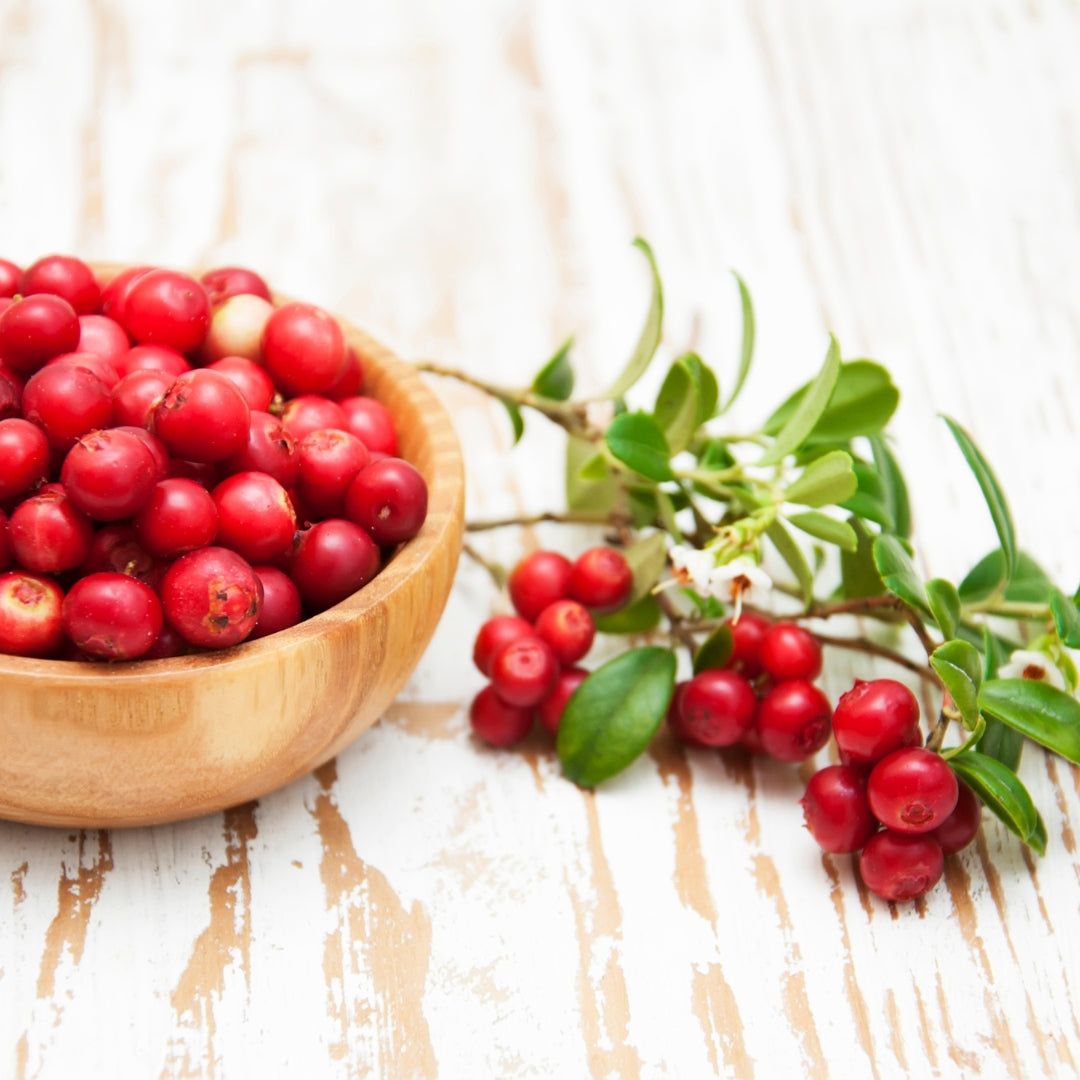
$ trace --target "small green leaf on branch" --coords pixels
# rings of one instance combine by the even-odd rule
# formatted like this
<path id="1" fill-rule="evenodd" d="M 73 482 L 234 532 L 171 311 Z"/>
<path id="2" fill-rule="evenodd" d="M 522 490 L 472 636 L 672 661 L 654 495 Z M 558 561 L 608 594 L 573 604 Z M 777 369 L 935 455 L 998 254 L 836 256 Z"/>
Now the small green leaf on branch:
<path id="1" fill-rule="evenodd" d="M 787 488 L 784 494 L 786 501 L 811 507 L 820 507 L 840 503 L 852 496 L 858 487 L 851 456 L 843 451 L 831 451 L 810 462 L 799 477 Z"/>
<path id="2" fill-rule="evenodd" d="M 924 588 L 904 542 L 895 536 L 882 534 L 876 537 L 873 543 L 873 558 L 878 571 L 886 587 L 911 606 L 925 612 L 929 610 Z"/>
<path id="3" fill-rule="evenodd" d="M 596 616 L 594 620 L 598 632 L 609 634 L 636 634 L 648 632 L 660 624 L 662 617 L 662 610 L 655 596 L 646 594 L 635 601 L 609 615 Z"/>
<path id="4" fill-rule="evenodd" d="M 1016 679 L 995 679 L 983 684 L 979 696 L 979 703 L 982 709 L 1016 731 L 1076 764 L 1080 764 L 1080 703 L 1069 694 L 1041 681 L 1020 678 Z"/>
<path id="5" fill-rule="evenodd" d="M 745 283 L 739 274 L 733 271 L 739 288 L 742 319 L 742 336 L 740 354 L 740 361 L 732 391 L 720 411 L 725 412 L 731 407 L 741 392 L 752 363 L 755 337 L 755 318 L 750 293 Z"/>
<path id="6" fill-rule="evenodd" d="M 925 588 L 931 614 L 945 639 L 955 638 L 960 624 L 961 606 L 959 595 L 955 586 L 948 580 L 941 578 L 934 578 L 927 582 Z"/>
<path id="7" fill-rule="evenodd" d="M 516 403 L 506 398 L 499 399 L 505 408 L 511 422 L 513 435 L 513 445 L 516 445 L 520 440 L 524 432 L 524 420 L 520 409 Z"/>
<path id="8" fill-rule="evenodd" d="M 703 671 L 722 668 L 730 658 L 734 647 L 733 633 L 728 625 L 720 625 L 705 640 L 696 651 L 693 658 L 693 671 L 695 675 Z"/>
<path id="9" fill-rule="evenodd" d="M 650 415 L 640 412 L 622 413 L 614 419 L 605 433 L 605 443 L 613 457 L 641 476 L 659 482 L 673 479 L 670 463 L 670 451 L 662 430 Z"/>
<path id="10" fill-rule="evenodd" d="M 1074 601 L 1068 597 L 1060 589 L 1054 589 L 1050 597 L 1050 608 L 1058 636 L 1063 645 L 1069 648 L 1080 648 L 1080 614 Z"/>
<path id="11" fill-rule="evenodd" d="M 652 294 L 644 325 L 635 348 L 621 374 L 603 396 L 614 399 L 622 397 L 638 380 L 649 366 L 661 339 L 663 312 L 663 291 L 654 255 L 647 242 L 640 237 L 634 240 L 634 245 L 643 252 L 648 262 L 652 281 Z"/>
<path id="12" fill-rule="evenodd" d="M 905 539 L 910 538 L 911 530 L 910 505 L 906 483 L 901 469 L 882 434 L 870 436 L 870 443 L 875 465 L 884 487 L 885 503 L 892 521 L 891 531 Z"/>
<path id="13" fill-rule="evenodd" d="M 1037 810 L 1026 788 L 1014 772 L 996 759 L 974 751 L 966 751 L 951 758 L 949 764 L 958 775 L 968 783 L 988 808 L 1016 835 L 1040 854 L 1045 854 L 1046 836 Z"/>
<path id="14" fill-rule="evenodd" d="M 982 676 L 982 659 L 974 646 L 964 640 L 954 639 L 939 646 L 930 657 L 931 665 L 937 673 L 960 713 L 964 727 L 969 731 L 974 730 L 979 720 L 978 692 Z"/>
<path id="15" fill-rule="evenodd" d="M 572 337 L 567 339 L 547 362 L 535 377 L 532 388 L 534 393 L 542 397 L 558 401 L 567 401 L 572 394 L 574 386 L 574 374 L 569 361 L 569 354 L 573 341 Z"/>
<path id="16" fill-rule="evenodd" d="M 847 552 L 856 552 L 858 545 L 858 539 L 854 528 L 846 522 L 835 519 L 817 511 L 806 512 L 787 515 L 788 522 L 809 535 L 834 545 Z"/>
<path id="17" fill-rule="evenodd" d="M 808 608 L 813 599 L 813 573 L 800 547 L 780 521 L 776 520 L 766 529 L 766 534 L 781 557 L 794 574 L 800 590 L 800 598 L 804 606 Z"/>

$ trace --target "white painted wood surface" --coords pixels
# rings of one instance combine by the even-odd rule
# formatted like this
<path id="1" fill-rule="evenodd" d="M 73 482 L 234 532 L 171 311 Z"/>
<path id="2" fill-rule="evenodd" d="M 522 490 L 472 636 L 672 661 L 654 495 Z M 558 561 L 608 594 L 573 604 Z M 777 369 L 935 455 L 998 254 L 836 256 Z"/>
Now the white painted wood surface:
<path id="1" fill-rule="evenodd" d="M 637 334 L 647 287 L 633 235 L 652 241 L 667 285 L 666 349 L 695 343 L 721 373 L 733 370 L 738 318 L 729 267 L 738 267 L 753 288 L 760 327 L 757 369 L 734 422 L 751 424 L 818 364 L 832 329 L 848 354 L 887 362 L 904 392 L 894 429 L 912 482 L 921 559 L 932 573 L 956 575 L 993 544 L 990 522 L 936 411 L 948 410 L 972 428 L 1009 492 L 1025 546 L 1067 585 L 1078 579 L 1076 406 L 1080 374 L 1080 7 L 1066 0 L 912 0 L 645 4 L 276 2 L 157 4 L 0 0 L 0 254 L 24 263 L 50 251 L 183 266 L 249 263 L 281 289 L 347 314 L 407 356 L 430 356 L 504 382 L 524 381 L 570 331 L 583 384 L 596 389 L 616 371 Z M 849 859 L 821 857 L 800 827 L 802 771 L 662 745 L 593 797 L 562 780 L 549 748 L 497 754 L 470 738 L 463 708 L 481 682 L 467 660 L 472 634 L 502 603 L 477 567 L 464 563 L 441 629 L 398 705 L 334 764 L 253 806 L 167 828 L 76 834 L 0 823 L 0 1075 L 14 1077 L 864 1077 L 1076 1076 L 1080 1059 L 1076 940 L 1080 774 L 1030 751 L 1023 772 L 1047 821 L 1051 851 L 1037 862 L 992 821 L 928 900 L 893 911 L 858 888 Z M 557 438 L 539 427 L 510 455 L 505 418 L 461 387 L 438 386 L 455 411 L 469 466 L 471 516 L 558 508 Z M 538 543 L 584 548 L 590 535 L 542 530 L 484 536 L 483 549 L 508 562 Z M 824 683 L 834 697 L 867 667 L 834 656 Z"/>

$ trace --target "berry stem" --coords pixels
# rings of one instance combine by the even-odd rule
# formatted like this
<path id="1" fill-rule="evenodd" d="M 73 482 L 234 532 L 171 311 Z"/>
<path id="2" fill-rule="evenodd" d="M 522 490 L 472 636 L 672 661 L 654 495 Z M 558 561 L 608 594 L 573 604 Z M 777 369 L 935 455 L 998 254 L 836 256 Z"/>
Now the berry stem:
<path id="1" fill-rule="evenodd" d="M 542 523 L 585 524 L 589 525 L 618 524 L 611 515 L 599 514 L 591 514 L 584 512 L 548 512 L 537 513 L 537 514 L 467 522 L 465 527 L 467 532 L 480 532 L 515 526 L 531 526 Z"/>
<path id="2" fill-rule="evenodd" d="M 464 542 L 462 546 L 462 552 L 485 569 L 493 581 L 497 589 L 501 590 L 506 586 L 507 575 L 505 570 L 498 564 L 487 559 L 471 544 Z"/>
<path id="3" fill-rule="evenodd" d="M 697 650 L 697 643 L 690 623 L 680 614 L 672 600 L 665 592 L 662 591 L 654 594 L 659 605 L 671 628 L 671 636 L 686 648 L 692 660 Z"/>
<path id="4" fill-rule="evenodd" d="M 938 683 L 936 675 L 931 668 L 912 660 L 904 654 L 872 641 L 861 638 L 848 638 L 815 632 L 814 637 L 822 644 L 860 652 L 887 660 L 916 674 L 927 681 Z"/>

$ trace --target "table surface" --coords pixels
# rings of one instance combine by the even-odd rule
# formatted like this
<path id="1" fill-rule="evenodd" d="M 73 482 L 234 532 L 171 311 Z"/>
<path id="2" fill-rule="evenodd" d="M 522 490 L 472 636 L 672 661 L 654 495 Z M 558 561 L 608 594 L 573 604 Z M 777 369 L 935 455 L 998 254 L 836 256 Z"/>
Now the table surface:
<path id="1" fill-rule="evenodd" d="M 24 263 L 50 251 L 181 266 L 252 265 L 283 291 L 342 312 L 408 357 L 431 357 L 487 378 L 523 383 L 570 332 L 581 388 L 597 390 L 619 370 L 637 335 L 649 287 L 633 236 L 651 240 L 666 286 L 665 351 L 693 344 L 730 382 L 739 340 L 733 266 L 751 285 L 759 321 L 756 368 L 732 424 L 751 424 L 819 365 L 831 330 L 848 356 L 873 356 L 889 366 L 904 395 L 892 428 L 912 486 L 919 560 L 928 573 L 955 576 L 993 545 L 992 523 L 937 412 L 955 414 L 976 435 L 1009 495 L 1024 547 L 1068 586 L 1080 575 L 1074 534 L 1080 463 L 1071 398 L 1080 386 L 1080 8 L 1063 0 L 926 0 L 575 5 L 569 2 L 144 4 L 0 0 L 0 254 Z M 330 765 L 259 802 L 183 824 L 127 831 L 63 831 L 0 823 L 0 1076 L 331 1077 L 1076 1076 L 1080 1063 L 1077 914 L 1080 772 L 1031 749 L 1021 771 L 1047 821 L 1049 854 L 1035 858 L 991 819 L 926 900 L 892 909 L 859 888 L 850 857 L 821 856 L 799 825 L 805 769 L 659 744 L 624 775 L 592 794 L 564 781 L 548 745 L 496 753 L 470 737 L 465 707 L 482 682 L 467 658 L 483 619 L 507 607 L 480 568 L 464 559 L 443 622 L 413 678 L 384 719 Z M 505 415 L 463 386 L 439 382 L 467 455 L 470 518 L 535 512 L 562 506 L 558 432 L 537 422 L 512 453 Z M 550 526 L 477 535 L 476 546 L 506 564 L 541 544 L 581 551 L 596 534 Z M 873 667 L 849 654 L 830 657 L 823 683 L 832 698 Z"/>

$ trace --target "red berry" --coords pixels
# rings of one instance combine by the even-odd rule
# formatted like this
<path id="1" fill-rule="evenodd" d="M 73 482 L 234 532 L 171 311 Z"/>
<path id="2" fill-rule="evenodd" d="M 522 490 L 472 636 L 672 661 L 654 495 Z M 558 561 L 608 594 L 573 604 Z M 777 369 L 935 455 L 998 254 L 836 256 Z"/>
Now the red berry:
<path id="1" fill-rule="evenodd" d="M 131 524 L 114 523 L 101 526 L 94 534 L 88 554 L 78 568 L 79 575 L 103 572 L 122 573 L 135 578 L 154 588 L 159 584 L 166 568 L 164 564 L 149 553 L 139 540 Z"/>
<path id="2" fill-rule="evenodd" d="M 251 360 L 238 356 L 226 356 L 206 366 L 208 370 L 215 371 L 229 378 L 237 387 L 252 411 L 267 411 L 273 401 L 275 389 L 271 379 L 263 368 Z"/>
<path id="3" fill-rule="evenodd" d="M 162 605 L 152 588 L 135 578 L 121 573 L 95 573 L 82 578 L 73 584 L 63 602 L 62 615 L 64 630 L 74 645 L 91 656 L 109 660 L 134 660 L 145 654 L 153 644 L 161 630 L 163 622 Z"/>
<path id="4" fill-rule="evenodd" d="M 146 370 L 137 370 L 122 378 L 112 390 L 112 420 L 114 424 L 144 427 L 151 422 L 152 410 L 174 381 L 174 377 L 168 373 Z"/>
<path id="5" fill-rule="evenodd" d="M 428 501 L 428 486 L 419 471 L 402 459 L 389 457 L 371 462 L 359 471 L 351 482 L 345 496 L 345 515 L 366 529 L 377 544 L 391 546 L 411 539 L 421 528 L 426 517 Z"/>
<path id="6" fill-rule="evenodd" d="M 528 555 L 513 568 L 508 580 L 508 589 L 513 606 L 523 618 L 533 622 L 547 606 L 557 600 L 568 598 L 572 565 L 566 557 L 556 552 L 541 550 Z"/>
<path id="7" fill-rule="evenodd" d="M 80 334 L 75 354 L 86 353 L 98 355 L 115 365 L 131 348 L 131 342 L 122 328 L 114 321 L 104 316 L 95 314 L 84 314 L 79 316 Z"/>
<path id="8" fill-rule="evenodd" d="M 202 274 L 199 280 L 206 290 L 210 303 L 215 306 L 234 296 L 241 295 L 255 295 L 269 302 L 272 298 L 268 285 L 260 275 L 246 268 L 229 266 L 211 269 Z"/>
<path id="9" fill-rule="evenodd" d="M 258 620 L 248 640 L 260 638 L 295 625 L 302 620 L 302 601 L 298 590 L 293 582 L 284 572 L 270 566 L 257 566 L 253 567 L 263 587 L 263 602 Z"/>
<path id="10" fill-rule="evenodd" d="M 555 689 L 559 671 L 558 661 L 554 652 L 546 642 L 535 636 L 514 640 L 502 648 L 493 658 L 491 668 L 492 685 L 500 698 L 509 704 L 521 707 L 531 707 L 537 705 Z"/>
<path id="11" fill-rule="evenodd" d="M 756 613 L 743 611 L 738 620 L 728 620 L 727 625 L 732 633 L 732 652 L 725 666 L 739 672 L 749 679 L 753 680 L 759 677 L 763 670 L 759 656 L 760 643 L 765 632 L 771 625 L 770 620 Z"/>
<path id="12" fill-rule="evenodd" d="M 250 409 L 234 383 L 224 376 L 210 370 L 198 369 L 180 375 L 155 407 L 153 415 L 153 430 L 175 457 L 196 462 L 213 462 L 222 461 L 238 451 L 246 444 L 250 420 Z"/>
<path id="13" fill-rule="evenodd" d="M 66 454 L 61 471 L 61 479 L 73 504 L 85 514 L 97 521 L 113 521 L 129 517 L 141 508 L 150 496 L 158 477 L 158 465 L 151 451 L 137 435 L 121 428 L 86 433 Z"/>
<path id="14" fill-rule="evenodd" d="M 90 519 L 76 508 L 61 485 L 51 485 L 22 501 L 11 513 L 7 530 L 9 543 L 16 562 L 25 569 L 42 573 L 54 573 L 75 568 L 81 564 L 89 553 L 94 531 Z"/>
<path id="15" fill-rule="evenodd" d="M 334 318 L 322 309 L 310 304 L 292 302 L 277 308 L 267 321 L 263 333 L 262 344 L 264 364 L 280 391 L 290 397 L 302 394 L 321 394 L 330 389 L 341 375 L 346 363 L 346 343 L 340 326 Z"/>
<path id="16" fill-rule="evenodd" d="M 207 364 L 227 356 L 238 356 L 260 363 L 262 355 L 261 345 L 264 328 L 274 310 L 273 305 L 261 297 L 251 294 L 237 294 L 214 306 L 207 336 L 197 352 L 198 358 Z"/>
<path id="17" fill-rule="evenodd" d="M 120 378 L 114 363 L 106 358 L 90 352 L 81 352 L 77 351 L 64 354 L 49 360 L 45 366 L 68 364 L 84 368 L 95 374 L 110 391 L 116 386 Z"/>
<path id="18" fill-rule="evenodd" d="M 54 656 L 60 649 L 64 641 L 61 613 L 64 594 L 55 581 L 50 578 L 20 571 L 0 574 L 0 653 L 28 657 L 46 658 Z"/>
<path id="19" fill-rule="evenodd" d="M 315 611 L 321 611 L 342 601 L 369 581 L 378 571 L 380 564 L 380 550 L 365 531 L 351 522 L 339 519 L 329 519 L 314 524 L 300 535 L 294 552 L 288 561 L 288 573 L 298 588 L 306 606 Z"/>
<path id="20" fill-rule="evenodd" d="M 551 735 L 556 736 L 566 707 L 572 695 L 589 674 L 587 670 L 577 667 L 569 667 L 561 670 L 554 690 L 537 706 L 536 715 L 542 725 Z"/>
<path id="21" fill-rule="evenodd" d="M 136 278 L 127 290 L 121 324 L 138 343 L 165 345 L 181 353 L 189 353 L 199 346 L 206 336 L 210 323 L 210 304 L 205 288 L 187 274 L 166 269 L 154 269 Z"/>
<path id="22" fill-rule="evenodd" d="M 287 493 L 279 483 L 267 474 L 259 472 L 245 472 L 230 476 L 215 487 L 211 494 L 217 511 L 218 527 L 215 543 L 235 551 L 254 564 L 271 562 L 292 547 L 297 526 L 295 514 Z"/>
<path id="23" fill-rule="evenodd" d="M 192 645 L 208 648 L 224 648 L 242 642 L 256 625 L 261 606 L 262 585 L 250 565 L 238 554 L 222 547 L 207 546 L 183 555 L 170 566 L 161 582 L 160 595 L 166 619 Z"/>
<path id="24" fill-rule="evenodd" d="M 522 740 L 530 732 L 533 721 L 532 709 L 507 704 L 498 697 L 493 687 L 489 685 L 480 691 L 472 701 L 469 713 L 470 723 L 476 735 L 492 745 L 505 748 Z"/>
<path id="25" fill-rule="evenodd" d="M 511 642 L 535 634 L 532 625 L 517 616 L 497 616 L 486 621 L 481 627 L 474 642 L 473 662 L 484 676 L 490 677 L 492 661 L 500 649 Z"/>
<path id="26" fill-rule="evenodd" d="M 332 387 L 326 391 L 326 395 L 336 402 L 349 397 L 358 396 L 363 383 L 363 364 L 355 348 L 348 344 L 346 351 L 346 365 L 341 375 Z"/>
<path id="27" fill-rule="evenodd" d="M 174 378 L 190 370 L 192 366 L 184 356 L 173 348 L 154 344 L 143 344 L 131 348 L 117 358 L 115 364 L 118 373 L 122 379 L 136 371 L 153 371 L 168 374 Z"/>
<path id="28" fill-rule="evenodd" d="M 958 785 L 956 777 L 946 761 L 936 753 L 919 747 L 896 750 L 882 758 L 874 767 L 869 777 L 867 791 L 870 805 L 875 815 L 886 827 L 902 833 L 926 833 L 944 822 L 955 808 L 958 800 Z"/>
<path id="29" fill-rule="evenodd" d="M 248 471 L 260 471 L 270 475 L 286 488 L 292 487 L 298 479 L 300 467 L 296 441 L 288 432 L 278 418 L 267 412 L 252 411 L 245 445 L 220 463 L 222 472 L 227 475 Z"/>
<path id="30" fill-rule="evenodd" d="M 361 395 L 342 398 L 338 402 L 346 418 L 346 429 L 359 438 L 372 453 L 382 453 L 392 457 L 398 455 L 399 447 L 397 435 L 392 415 L 385 405 L 373 398 Z"/>
<path id="31" fill-rule="evenodd" d="M 63 298 L 81 315 L 94 314 L 100 309 L 101 290 L 92 270 L 85 262 L 72 256 L 52 255 L 38 260 L 24 270 L 20 281 L 19 292 L 24 295 L 39 294 L 52 294 Z"/>
<path id="32" fill-rule="evenodd" d="M 886 829 L 877 833 L 866 842 L 859 859 L 860 874 L 868 889 L 885 900 L 894 901 L 912 900 L 922 896 L 932 888 L 942 876 L 944 868 L 943 852 L 932 836 L 903 834 Z"/>
<path id="33" fill-rule="evenodd" d="M 839 698 L 833 719 L 833 727 L 842 762 L 860 767 L 872 765 L 890 752 L 908 745 L 918 733 L 919 707 L 914 694 L 903 684 L 891 679 L 879 679 L 870 681 L 857 680 L 853 688 Z"/>
<path id="34" fill-rule="evenodd" d="M 878 831 L 878 822 L 870 808 L 866 793 L 866 780 L 858 770 L 842 765 L 830 765 L 818 771 L 811 777 L 800 804 L 803 809 L 806 827 L 823 850 L 833 853 L 850 853 L 858 850 Z"/>
<path id="35" fill-rule="evenodd" d="M 777 622 L 767 628 L 760 640 L 758 654 L 761 667 L 774 684 L 796 679 L 812 681 L 820 674 L 822 667 L 822 650 L 816 639 L 802 627 L 788 622 Z"/>
<path id="36" fill-rule="evenodd" d="M 535 622 L 535 632 L 553 648 L 560 663 L 566 665 L 574 664 L 585 656 L 591 648 L 596 632 L 595 622 L 586 607 L 574 600 L 556 600 L 542 611 Z"/>
<path id="37" fill-rule="evenodd" d="M 4 259 L 0 259 L 0 298 L 12 298 L 19 292 L 19 284 L 21 276 L 21 270 L 16 264 Z"/>
<path id="38" fill-rule="evenodd" d="M 128 293 L 137 280 L 155 268 L 151 266 L 133 266 L 121 271 L 105 284 L 101 293 L 100 306 L 101 314 L 123 325 Z"/>
<path id="39" fill-rule="evenodd" d="M 692 678 L 680 693 L 678 712 L 669 718 L 669 725 L 676 736 L 691 745 L 713 747 L 731 746 L 738 743 L 753 723 L 758 704 L 753 688 L 747 680 L 736 672 L 720 669 L 703 671 Z"/>
<path id="40" fill-rule="evenodd" d="M 150 554 L 159 558 L 172 558 L 211 544 L 217 535 L 218 513 L 214 500 L 205 488 L 192 479 L 170 477 L 157 483 L 147 501 L 133 517 L 132 526 L 141 546 Z"/>
<path id="41" fill-rule="evenodd" d="M 325 429 L 311 432 L 299 440 L 297 447 L 299 470 L 295 485 L 297 492 L 310 511 L 319 517 L 347 517 L 364 527 L 365 521 L 355 519 L 346 510 L 346 494 L 354 480 L 369 462 L 369 452 L 359 440 L 342 430 Z M 373 535 L 377 543 L 382 542 Z"/>
<path id="42" fill-rule="evenodd" d="M 45 479 L 48 474 L 50 457 L 48 440 L 39 426 L 19 417 L 0 419 L 0 502 L 19 497 L 29 492 Z"/>
<path id="43" fill-rule="evenodd" d="M 791 680 L 772 687 L 761 701 L 757 715 L 757 731 L 761 744 L 769 755 L 784 761 L 799 761 L 810 757 L 824 746 L 829 739 L 831 707 L 825 695 L 814 685 L 803 680 Z"/>
<path id="44" fill-rule="evenodd" d="M 100 378 L 85 367 L 66 364 L 44 366 L 28 379 L 23 391 L 23 410 L 25 418 L 39 425 L 44 431 L 52 448 L 65 453 L 82 436 L 91 431 L 108 427 L 112 416 L 112 404 L 110 391 Z"/>
<path id="45" fill-rule="evenodd" d="M 576 559 L 573 565 L 569 588 L 571 597 L 593 610 L 602 613 L 614 611 L 623 605 L 629 596 L 633 585 L 633 574 L 624 556 L 609 547 L 596 547 L 586 551 Z"/>
<path id="46" fill-rule="evenodd" d="M 77 312 L 66 300 L 46 293 L 18 299 L 7 307 L 0 316 L 0 358 L 7 367 L 22 375 L 28 375 L 39 369 L 51 358 L 75 350 L 78 344 L 80 329 Z"/>
<path id="47" fill-rule="evenodd" d="M 938 841 L 945 855 L 956 853 L 964 848 L 973 841 L 978 831 L 981 820 L 982 804 L 975 792 L 964 782 L 958 779 L 958 797 L 956 806 L 950 815 L 928 834 Z"/>
<path id="48" fill-rule="evenodd" d="M 306 436 L 317 430 L 332 430 L 347 431 L 345 415 L 337 403 L 324 396 L 313 394 L 297 396 L 284 404 L 280 421 L 298 443 Z"/>

